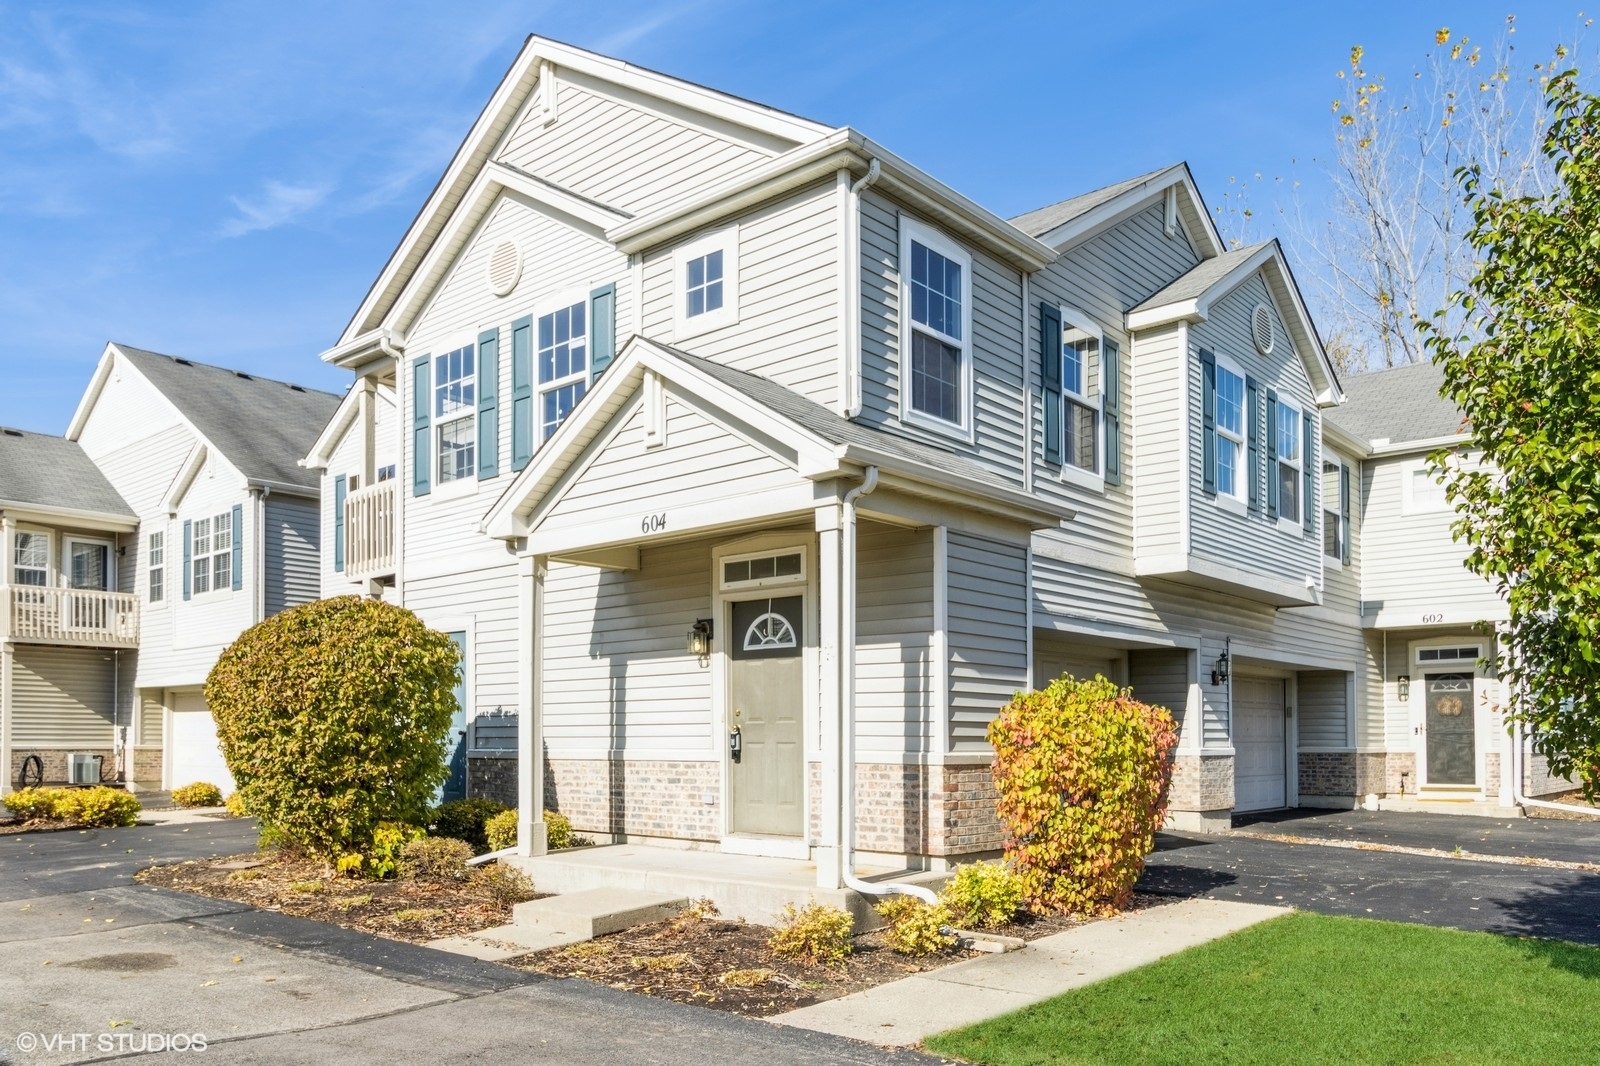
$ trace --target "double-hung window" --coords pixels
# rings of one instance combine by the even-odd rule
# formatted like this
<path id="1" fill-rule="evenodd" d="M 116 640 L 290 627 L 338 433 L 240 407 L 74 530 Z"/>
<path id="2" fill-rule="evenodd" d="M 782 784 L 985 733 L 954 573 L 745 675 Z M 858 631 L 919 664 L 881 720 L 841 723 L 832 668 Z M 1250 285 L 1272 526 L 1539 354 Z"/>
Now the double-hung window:
<path id="1" fill-rule="evenodd" d="M 1302 522 L 1301 499 L 1302 465 L 1304 460 L 1301 443 L 1301 411 L 1280 398 L 1275 407 L 1275 424 L 1272 428 L 1275 438 L 1278 515 L 1281 521 L 1298 524 Z"/>
<path id="2" fill-rule="evenodd" d="M 548 439 L 586 393 L 589 374 L 587 314 L 587 298 L 582 298 L 539 317 L 537 323 L 537 355 L 540 423 L 540 441 Z"/>
<path id="3" fill-rule="evenodd" d="M 972 379 L 970 344 L 970 256 L 938 233 L 903 218 L 902 256 L 904 297 L 907 306 L 905 343 L 901 346 L 902 414 L 907 420 L 947 431 L 965 431 L 969 428 Z"/>
<path id="4" fill-rule="evenodd" d="M 13 583 L 18 585 L 43 587 L 49 583 L 49 533 L 19 531 L 14 534 L 13 569 Z"/>
<path id="5" fill-rule="evenodd" d="M 148 596 L 150 603 L 162 602 L 164 598 L 164 532 L 153 532 L 148 535 L 147 544 Z"/>
<path id="6" fill-rule="evenodd" d="M 1093 473 L 1099 470 L 1100 406 L 1097 398 L 1098 386 L 1092 381 L 1101 371 L 1102 337 L 1099 330 L 1086 321 L 1076 321 L 1073 313 L 1063 310 L 1062 377 L 1063 426 L 1064 436 L 1062 455 L 1064 465 Z"/>
<path id="7" fill-rule="evenodd" d="M 230 589 L 232 584 L 232 550 L 234 533 L 231 512 L 224 512 L 211 518 L 194 520 L 191 526 L 191 576 L 193 591 L 196 595 L 215 590 Z"/>
<path id="8" fill-rule="evenodd" d="M 474 344 L 469 344 L 434 358 L 433 404 L 438 446 L 437 477 L 441 484 L 475 477 L 476 468 L 476 421 L 476 349 Z"/>
<path id="9" fill-rule="evenodd" d="M 1335 458 L 1322 462 L 1323 480 L 1322 497 L 1325 502 L 1323 513 L 1323 543 L 1325 556 L 1336 563 L 1345 564 L 1351 560 L 1351 518 L 1355 488 L 1353 483 L 1351 467 Z"/>
<path id="10" fill-rule="evenodd" d="M 1215 412 L 1216 442 L 1215 465 L 1216 489 L 1219 495 L 1242 501 L 1246 500 L 1251 472 L 1246 461 L 1246 424 L 1247 410 L 1245 381 L 1242 375 L 1219 360 L 1215 372 Z"/>

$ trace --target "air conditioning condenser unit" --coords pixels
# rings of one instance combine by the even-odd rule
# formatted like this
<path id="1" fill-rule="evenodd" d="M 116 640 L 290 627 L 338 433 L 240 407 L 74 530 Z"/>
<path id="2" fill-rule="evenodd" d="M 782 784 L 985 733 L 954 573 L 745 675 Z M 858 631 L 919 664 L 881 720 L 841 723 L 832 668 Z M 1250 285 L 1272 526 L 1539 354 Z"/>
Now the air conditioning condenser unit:
<path id="1" fill-rule="evenodd" d="M 68 775 L 69 783 L 75 785 L 95 785 L 100 783 L 100 756 L 80 753 L 68 754 Z"/>

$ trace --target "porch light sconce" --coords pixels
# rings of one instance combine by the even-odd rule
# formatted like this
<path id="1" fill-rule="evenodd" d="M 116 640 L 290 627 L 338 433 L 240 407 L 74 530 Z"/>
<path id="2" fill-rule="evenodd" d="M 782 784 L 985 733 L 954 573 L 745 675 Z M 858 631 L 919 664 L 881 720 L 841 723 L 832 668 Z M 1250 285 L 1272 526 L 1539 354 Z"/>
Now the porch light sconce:
<path id="1" fill-rule="evenodd" d="M 1400 675 L 1397 677 L 1398 687 L 1398 699 L 1405 700 L 1409 699 L 1410 689 L 1410 675 Z"/>
<path id="2" fill-rule="evenodd" d="M 1229 671 L 1230 657 L 1228 652 L 1224 651 L 1215 664 L 1211 672 L 1211 682 L 1213 686 L 1219 686 L 1225 683 L 1229 678 Z"/>
<path id="3" fill-rule="evenodd" d="M 709 655 L 713 631 L 713 623 L 711 619 L 697 619 L 688 633 L 687 648 L 689 654 L 698 657 Z"/>

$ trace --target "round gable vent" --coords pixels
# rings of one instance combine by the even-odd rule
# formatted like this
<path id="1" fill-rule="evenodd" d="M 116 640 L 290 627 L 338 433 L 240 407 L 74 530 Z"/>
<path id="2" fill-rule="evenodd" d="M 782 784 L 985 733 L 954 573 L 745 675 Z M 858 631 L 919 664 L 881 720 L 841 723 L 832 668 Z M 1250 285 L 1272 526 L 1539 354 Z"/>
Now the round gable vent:
<path id="1" fill-rule="evenodd" d="M 522 268 L 522 257 L 519 247 L 515 242 L 507 240 L 496 245 L 489 256 L 487 267 L 487 282 L 492 292 L 498 296 L 506 296 L 516 287 Z"/>
<path id="2" fill-rule="evenodd" d="M 1252 314 L 1251 331 L 1254 345 L 1261 354 L 1268 355 L 1273 351 L 1275 339 L 1273 319 L 1267 305 L 1257 303 Z"/>

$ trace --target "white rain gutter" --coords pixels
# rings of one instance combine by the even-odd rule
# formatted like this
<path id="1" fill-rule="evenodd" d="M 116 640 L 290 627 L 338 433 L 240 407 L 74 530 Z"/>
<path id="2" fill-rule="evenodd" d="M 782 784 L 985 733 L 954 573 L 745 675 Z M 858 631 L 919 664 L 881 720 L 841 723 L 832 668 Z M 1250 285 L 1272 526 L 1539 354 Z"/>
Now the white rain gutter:
<path id="1" fill-rule="evenodd" d="M 846 339 L 841 356 L 840 394 L 845 406 L 844 417 L 853 418 L 860 416 L 863 405 L 861 316 L 860 300 L 861 246 L 861 193 L 877 182 L 881 174 L 881 161 L 873 156 L 865 174 L 849 186 L 845 225 L 847 229 L 844 286 Z"/>
<path id="2" fill-rule="evenodd" d="M 843 563 L 841 607 L 840 670 L 841 678 L 840 709 L 841 725 L 840 748 L 840 771 L 841 789 L 839 846 L 842 852 L 842 881 L 846 887 L 864 895 L 883 896 L 894 894 L 911 895 L 929 904 L 937 904 L 937 896 L 927 887 L 897 883 L 873 884 L 855 876 L 855 834 L 856 784 L 855 745 L 856 723 L 856 592 L 857 570 L 856 531 L 856 501 L 874 491 L 879 481 L 879 467 L 867 466 L 863 483 L 845 493 L 842 503 Z"/>
<path id="3" fill-rule="evenodd" d="M 1514 802 L 1520 806 L 1554 810 L 1587 815 L 1592 817 L 1600 814 L 1596 808 L 1580 806 L 1530 798 L 1523 794 L 1524 750 L 1522 727 L 1519 719 L 1513 726 L 1513 770 L 1512 791 Z"/>

